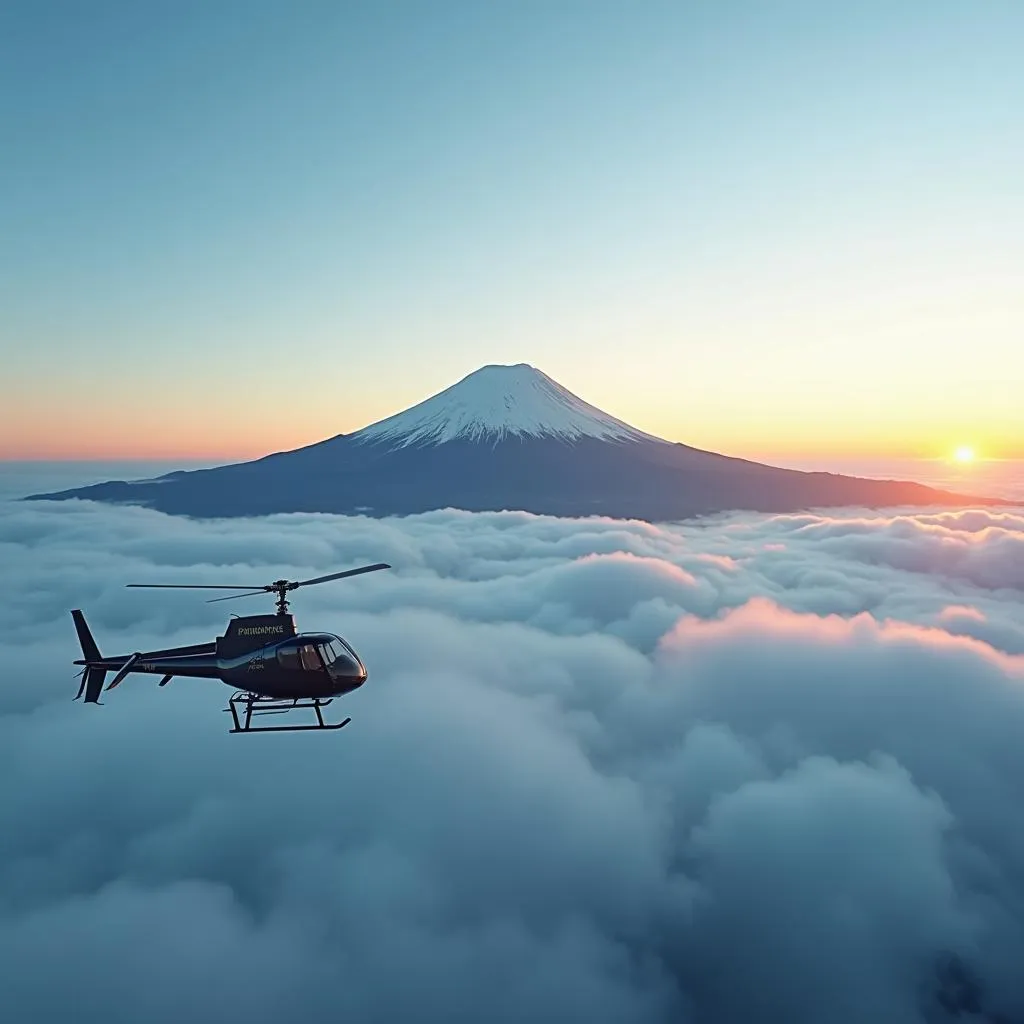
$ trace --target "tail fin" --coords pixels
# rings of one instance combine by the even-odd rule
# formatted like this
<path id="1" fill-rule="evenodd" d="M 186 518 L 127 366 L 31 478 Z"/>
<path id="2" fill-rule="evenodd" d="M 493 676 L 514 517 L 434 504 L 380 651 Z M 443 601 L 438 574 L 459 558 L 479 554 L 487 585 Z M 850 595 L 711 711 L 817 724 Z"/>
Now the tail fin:
<path id="1" fill-rule="evenodd" d="M 102 661 L 102 656 L 88 626 L 81 610 L 76 609 L 71 611 L 85 661 Z"/>
<path id="2" fill-rule="evenodd" d="M 87 667 L 83 670 L 83 678 L 78 693 L 74 699 L 79 699 L 85 693 L 85 702 L 99 703 L 99 698 L 107 673 L 106 669 L 92 666 L 87 663 L 101 661 L 102 657 L 81 610 L 76 609 L 71 612 Z"/>

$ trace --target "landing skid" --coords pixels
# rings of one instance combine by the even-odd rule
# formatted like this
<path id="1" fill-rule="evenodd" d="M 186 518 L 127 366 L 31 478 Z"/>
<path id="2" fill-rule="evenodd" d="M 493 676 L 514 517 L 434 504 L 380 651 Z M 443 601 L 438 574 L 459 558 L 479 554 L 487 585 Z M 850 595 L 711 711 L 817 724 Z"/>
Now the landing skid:
<path id="1" fill-rule="evenodd" d="M 321 709 L 331 703 L 334 698 L 321 699 L 317 698 L 286 700 L 280 700 L 257 695 L 249 692 L 239 691 L 233 695 L 225 711 L 231 713 L 233 724 L 230 733 L 302 731 L 319 731 L 340 729 L 350 722 L 352 718 L 347 718 L 336 724 L 329 724 L 325 722 Z M 257 726 L 251 724 L 254 716 L 272 714 L 285 714 L 302 709 L 313 709 L 317 720 L 315 724 Z"/>

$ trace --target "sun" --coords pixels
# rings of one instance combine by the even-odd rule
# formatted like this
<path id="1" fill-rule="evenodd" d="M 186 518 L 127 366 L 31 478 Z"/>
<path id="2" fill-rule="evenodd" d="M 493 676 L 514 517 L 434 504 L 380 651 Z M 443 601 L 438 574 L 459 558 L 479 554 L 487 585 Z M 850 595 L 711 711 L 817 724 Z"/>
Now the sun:
<path id="1" fill-rule="evenodd" d="M 975 454 L 974 450 L 971 446 L 961 445 L 956 448 L 953 454 L 954 460 L 959 463 L 966 464 L 975 461 Z"/>

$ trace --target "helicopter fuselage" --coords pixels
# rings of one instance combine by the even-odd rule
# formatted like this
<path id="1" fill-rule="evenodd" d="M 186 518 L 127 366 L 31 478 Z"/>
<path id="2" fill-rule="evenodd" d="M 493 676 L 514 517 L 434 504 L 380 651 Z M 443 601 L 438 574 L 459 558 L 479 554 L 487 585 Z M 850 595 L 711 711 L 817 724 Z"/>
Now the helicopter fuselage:
<path id="1" fill-rule="evenodd" d="M 224 635 L 209 643 L 123 655 L 82 659 L 74 662 L 94 670 L 161 675 L 161 686 L 176 676 L 218 679 L 231 687 L 264 697 L 283 700 L 342 696 L 357 689 L 367 680 L 366 668 L 352 647 L 338 635 L 324 633 L 296 633 L 292 616 L 278 614 L 232 619 Z M 282 636 L 268 643 L 267 638 Z"/>
<path id="2" fill-rule="evenodd" d="M 80 608 L 71 610 L 83 657 L 74 663 L 84 667 L 76 700 L 84 698 L 85 704 L 98 704 L 109 671 L 116 674 L 105 690 L 115 689 L 130 673 L 161 675 L 160 687 L 176 676 L 216 679 L 237 690 L 224 710 L 231 713 L 234 733 L 338 730 L 351 722 L 350 717 L 333 724 L 325 720 L 322 709 L 336 698 L 360 688 L 367 679 L 367 670 L 353 648 L 342 637 L 324 632 L 298 634 L 286 595 L 299 588 L 392 568 L 386 563 L 375 563 L 298 581 L 282 579 L 263 585 L 128 583 L 127 587 L 195 590 L 202 589 L 248 591 L 212 600 L 219 601 L 272 593 L 276 595 L 276 613 L 231 618 L 224 633 L 213 642 L 110 657 L 103 657 Z M 314 712 L 315 724 L 256 725 L 253 721 L 267 715 L 287 715 L 301 710 Z"/>

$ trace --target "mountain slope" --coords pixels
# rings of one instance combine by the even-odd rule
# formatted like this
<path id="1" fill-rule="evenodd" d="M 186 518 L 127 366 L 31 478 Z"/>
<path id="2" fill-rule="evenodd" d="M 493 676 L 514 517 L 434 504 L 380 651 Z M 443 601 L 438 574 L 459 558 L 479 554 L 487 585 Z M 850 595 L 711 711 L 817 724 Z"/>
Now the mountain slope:
<path id="1" fill-rule="evenodd" d="M 943 492 L 918 484 L 780 469 L 672 443 L 642 432 L 583 401 L 537 369 L 520 365 L 483 367 L 453 386 L 404 411 L 358 431 L 254 461 L 197 471 L 173 473 L 150 481 L 114 481 L 32 498 L 56 500 L 74 498 L 141 504 L 174 514 L 221 517 L 292 511 L 359 513 L 374 515 L 407 514 L 445 507 L 479 510 L 517 509 L 554 515 L 604 515 L 627 518 L 673 519 L 731 509 L 782 512 L 817 506 L 866 506 L 1003 504 L 998 501 Z"/>

